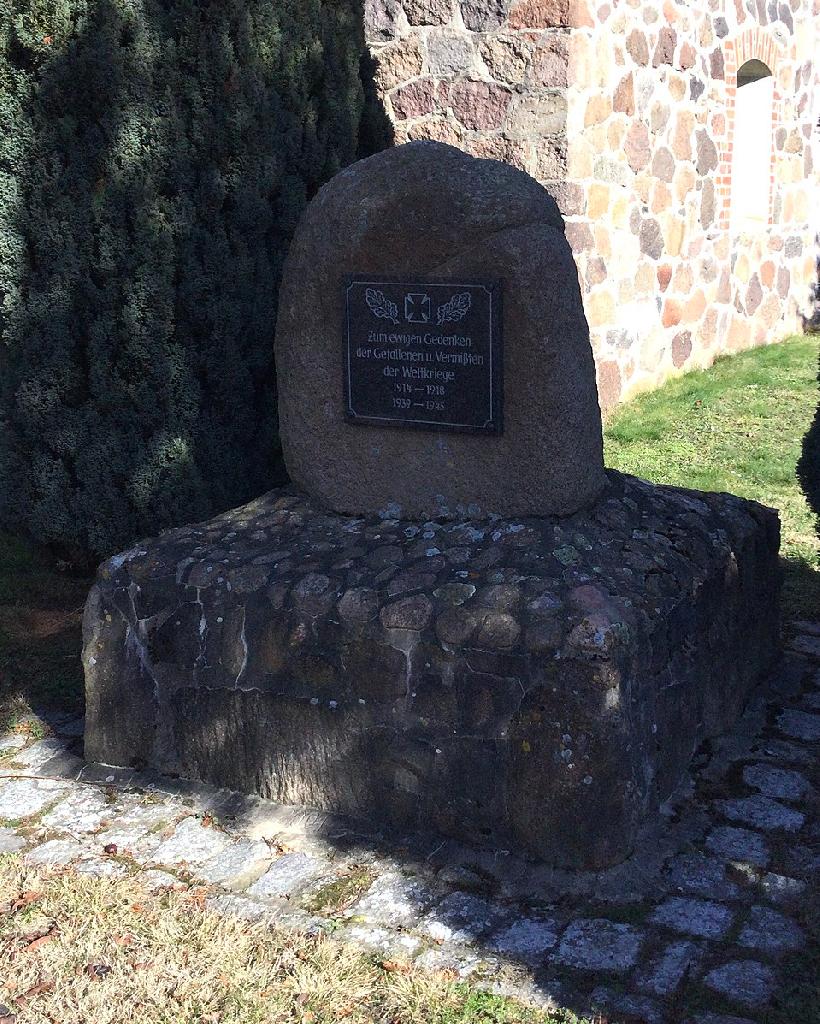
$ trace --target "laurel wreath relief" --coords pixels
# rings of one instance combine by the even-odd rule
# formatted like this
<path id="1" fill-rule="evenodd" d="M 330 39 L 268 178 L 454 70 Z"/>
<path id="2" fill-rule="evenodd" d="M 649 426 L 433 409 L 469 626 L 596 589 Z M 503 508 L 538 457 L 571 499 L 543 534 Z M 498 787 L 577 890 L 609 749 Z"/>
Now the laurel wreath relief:
<path id="1" fill-rule="evenodd" d="M 469 291 L 454 295 L 447 303 L 438 307 L 437 316 L 437 324 L 441 325 L 448 322 L 460 322 L 470 310 L 472 305 L 472 299 Z M 367 305 L 376 317 L 389 320 L 394 324 L 398 324 L 399 310 L 397 304 L 388 299 L 383 291 L 373 288 L 367 288 L 365 294 Z"/>
<path id="2" fill-rule="evenodd" d="M 450 301 L 439 307 L 437 315 L 437 323 L 440 325 L 446 322 L 457 322 L 462 320 L 467 314 L 471 308 L 472 301 L 471 296 L 467 291 L 453 296 Z"/>
<path id="3" fill-rule="evenodd" d="M 398 308 L 395 303 L 387 299 L 383 292 L 372 288 L 367 288 L 365 295 L 367 304 L 377 318 L 389 319 L 393 324 L 398 324 Z"/>

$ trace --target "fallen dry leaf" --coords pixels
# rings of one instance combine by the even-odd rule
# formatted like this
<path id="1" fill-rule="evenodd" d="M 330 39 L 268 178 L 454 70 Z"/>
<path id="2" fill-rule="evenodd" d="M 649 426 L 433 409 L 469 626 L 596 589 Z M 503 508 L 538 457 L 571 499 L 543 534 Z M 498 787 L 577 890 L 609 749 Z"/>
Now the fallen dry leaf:
<path id="1" fill-rule="evenodd" d="M 404 974 L 410 973 L 410 967 L 406 962 L 391 960 L 386 960 L 381 963 L 382 969 L 388 972 L 394 972 Z"/>
<path id="2" fill-rule="evenodd" d="M 49 931 L 33 938 L 27 937 L 27 944 L 23 947 L 23 952 L 28 953 L 34 952 L 41 947 L 56 938 L 58 930 L 56 925 L 52 925 Z"/>
<path id="3" fill-rule="evenodd" d="M 43 895 L 40 891 L 28 890 L 16 898 L 11 905 L 11 912 L 14 913 L 30 905 L 38 900 Z"/>
<path id="4" fill-rule="evenodd" d="M 17 1005 L 17 1009 L 24 1009 L 29 1001 L 39 995 L 53 991 L 54 987 L 54 982 L 48 979 L 40 982 L 32 986 L 16 1000 Z"/>

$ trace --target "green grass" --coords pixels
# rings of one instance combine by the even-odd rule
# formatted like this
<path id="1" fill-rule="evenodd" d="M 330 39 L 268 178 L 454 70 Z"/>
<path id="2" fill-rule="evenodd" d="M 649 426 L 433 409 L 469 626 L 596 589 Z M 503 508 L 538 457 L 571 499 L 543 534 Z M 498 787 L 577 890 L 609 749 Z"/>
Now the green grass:
<path id="1" fill-rule="evenodd" d="M 795 469 L 817 402 L 818 338 L 803 337 L 718 360 L 710 370 L 690 372 L 624 405 L 613 416 L 605 430 L 606 459 L 609 466 L 656 482 L 712 491 L 727 491 L 777 508 L 781 514 L 784 569 L 783 610 L 787 618 L 820 618 L 820 563 L 816 523 L 798 483 Z"/>

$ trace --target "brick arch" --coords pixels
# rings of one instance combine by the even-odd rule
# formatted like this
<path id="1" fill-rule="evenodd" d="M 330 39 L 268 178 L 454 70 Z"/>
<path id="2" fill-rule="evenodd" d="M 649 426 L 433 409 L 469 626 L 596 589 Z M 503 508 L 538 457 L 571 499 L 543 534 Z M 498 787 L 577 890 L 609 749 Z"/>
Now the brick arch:
<path id="1" fill-rule="evenodd" d="M 724 43 L 724 57 L 726 88 L 725 99 L 726 125 L 724 138 L 718 143 L 719 159 L 717 185 L 720 213 L 718 221 L 720 229 L 728 230 L 729 226 L 732 180 L 732 163 L 738 69 L 750 60 L 757 59 L 766 64 L 772 72 L 774 96 L 772 111 L 768 225 L 773 222 L 775 128 L 782 120 L 782 93 L 779 86 L 777 72 L 784 50 L 771 33 L 762 27 L 755 25 L 744 30 Z"/>

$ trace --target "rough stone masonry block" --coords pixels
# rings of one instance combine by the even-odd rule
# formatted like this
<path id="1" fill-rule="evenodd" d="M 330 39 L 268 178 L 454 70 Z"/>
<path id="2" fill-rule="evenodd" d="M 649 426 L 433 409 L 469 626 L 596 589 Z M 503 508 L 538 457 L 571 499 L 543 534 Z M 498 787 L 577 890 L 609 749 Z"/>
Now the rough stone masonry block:
<path id="1" fill-rule="evenodd" d="M 640 825 L 675 786 L 699 742 L 730 727 L 776 652 L 779 526 L 775 513 L 738 497 L 673 490 L 609 472 L 603 496 L 591 509 L 570 516 L 425 523 L 334 514 L 293 490 L 276 491 L 211 521 L 167 533 L 103 564 L 88 602 L 84 622 L 87 705 L 86 756 L 109 764 L 141 766 L 411 829 L 432 829 L 481 845 L 522 850 L 558 865 L 599 869 L 630 854 Z"/>
<path id="2" fill-rule="evenodd" d="M 527 174 L 496 160 L 477 159 L 444 144 L 421 142 L 394 147 L 346 168 L 321 189 L 305 212 L 290 249 L 281 287 L 276 339 L 280 436 L 290 480 L 329 508 L 345 515 L 383 512 L 410 519 L 513 515 L 571 514 L 594 503 L 605 484 L 601 423 L 593 358 L 576 269 L 559 210 L 550 194 Z M 502 282 L 504 426 L 497 436 L 446 431 L 422 432 L 383 425 L 357 426 L 346 421 L 341 376 L 346 274 L 398 276 L 402 281 L 478 281 L 490 279 Z M 509 103 L 509 93 L 480 81 L 453 86 L 453 108 L 470 112 Z M 405 344 L 414 330 L 373 319 L 382 349 Z"/>

